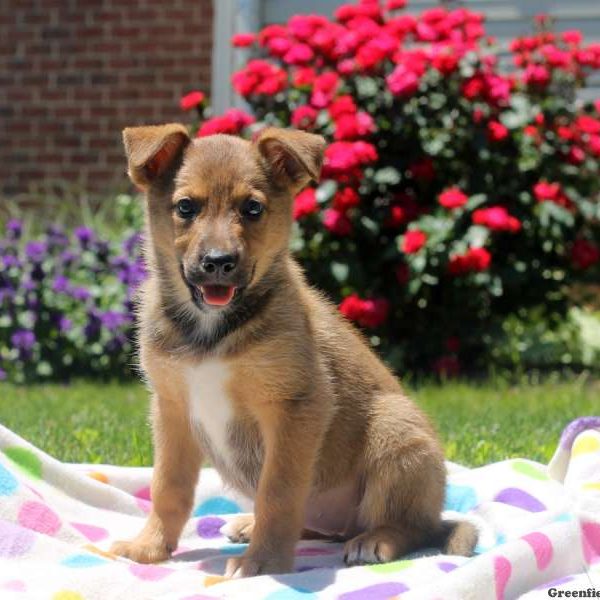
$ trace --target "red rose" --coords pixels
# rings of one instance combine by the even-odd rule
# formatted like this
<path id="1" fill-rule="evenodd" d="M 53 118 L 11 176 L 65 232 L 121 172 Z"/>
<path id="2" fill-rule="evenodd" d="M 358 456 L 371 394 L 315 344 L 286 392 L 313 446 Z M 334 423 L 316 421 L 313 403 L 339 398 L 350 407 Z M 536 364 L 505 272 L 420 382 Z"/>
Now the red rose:
<path id="1" fill-rule="evenodd" d="M 468 197 L 459 187 L 454 186 L 444 190 L 439 196 L 438 200 L 440 205 L 449 209 L 455 209 L 463 206 L 468 202 Z"/>
<path id="2" fill-rule="evenodd" d="M 296 70 L 293 76 L 293 85 L 296 87 L 305 87 L 312 86 L 315 80 L 316 76 L 314 69 L 308 67 L 304 67 Z"/>
<path id="3" fill-rule="evenodd" d="M 255 118 L 239 109 L 233 108 L 227 111 L 221 116 L 214 117 L 203 122 L 197 134 L 198 138 L 219 133 L 233 135 L 237 135 L 246 127 L 255 122 Z"/>
<path id="4" fill-rule="evenodd" d="M 448 264 L 448 272 L 454 276 L 461 276 L 473 272 L 478 272 L 487 270 L 491 263 L 491 254 L 484 248 L 470 248 L 464 255 L 453 255 Z"/>
<path id="5" fill-rule="evenodd" d="M 570 30 L 562 32 L 561 36 L 564 42 L 568 44 L 576 45 L 580 44 L 583 38 L 582 33 L 577 30 Z"/>
<path id="6" fill-rule="evenodd" d="M 569 163 L 574 165 L 578 165 L 584 162 L 585 158 L 585 152 L 581 147 L 577 146 L 572 146 L 569 150 L 566 158 Z"/>
<path id="7" fill-rule="evenodd" d="M 414 72 L 409 70 L 403 65 L 398 65 L 395 69 L 386 79 L 389 89 L 394 95 L 407 97 L 413 95 L 418 90 L 420 82 L 420 76 Z"/>
<path id="8" fill-rule="evenodd" d="M 493 207 L 475 210 L 472 215 L 472 220 L 474 224 L 485 226 L 492 230 L 499 231 L 507 231 L 515 233 L 521 229 L 521 222 L 517 219 L 509 214 L 506 208 L 499 206 L 491 206 Z"/>
<path id="9" fill-rule="evenodd" d="M 329 107 L 328 110 L 332 118 L 336 120 L 345 114 L 356 114 L 358 109 L 352 97 L 348 95 L 344 95 L 340 96 L 333 101 Z"/>
<path id="10" fill-rule="evenodd" d="M 387 0 L 386 4 L 386 8 L 389 10 L 399 10 L 405 8 L 407 3 L 407 0 Z"/>
<path id="11" fill-rule="evenodd" d="M 389 302 L 385 299 L 381 298 L 375 299 L 361 299 L 357 294 L 353 294 L 344 298 L 339 307 L 340 312 L 347 318 L 357 322 L 363 327 L 374 328 L 378 327 L 386 321 L 389 311 Z"/>
<path id="12" fill-rule="evenodd" d="M 564 192 L 560 184 L 558 183 L 552 183 L 545 181 L 541 181 L 534 185 L 533 190 L 534 196 L 538 202 L 550 201 L 569 209 L 573 208 L 573 203 L 569 197 Z"/>
<path id="13" fill-rule="evenodd" d="M 314 57 L 314 51 L 306 44 L 301 43 L 292 45 L 283 57 L 283 61 L 292 65 L 304 65 L 310 62 Z"/>
<path id="14" fill-rule="evenodd" d="M 490 121 L 487 126 L 488 134 L 488 138 L 493 142 L 499 142 L 505 140 L 509 135 L 509 131 L 506 126 L 497 121 Z"/>
<path id="15" fill-rule="evenodd" d="M 316 191 L 312 188 L 307 188 L 297 195 L 294 200 L 293 213 L 293 217 L 296 221 L 301 218 L 314 213 L 318 211 L 319 207 L 316 198 Z"/>
<path id="16" fill-rule="evenodd" d="M 374 132 L 375 126 L 373 119 L 368 113 L 361 111 L 355 114 L 345 114 L 341 116 L 336 120 L 334 138 L 337 140 L 352 140 L 366 136 Z"/>
<path id="17" fill-rule="evenodd" d="M 582 132 L 588 134 L 600 134 L 600 120 L 595 118 L 588 115 L 580 115 L 575 121 L 575 126 Z"/>
<path id="18" fill-rule="evenodd" d="M 337 90 L 339 83 L 339 76 L 333 70 L 322 74 L 316 77 L 313 84 L 313 89 L 311 97 L 311 104 L 318 108 L 324 108 L 330 104 Z"/>
<path id="19" fill-rule="evenodd" d="M 333 208 L 331 208 L 324 211 L 323 218 L 323 224 L 328 231 L 337 236 L 349 236 L 352 232 L 352 223 L 345 214 Z"/>
<path id="20" fill-rule="evenodd" d="M 523 74 L 523 81 L 528 85 L 532 85 L 540 87 L 544 87 L 549 83 L 551 78 L 550 73 L 547 68 L 542 65 L 530 64 L 526 68 Z"/>
<path id="21" fill-rule="evenodd" d="M 231 42 L 234 47 L 248 47 L 253 45 L 256 39 L 255 35 L 251 33 L 239 33 L 232 36 Z"/>
<path id="22" fill-rule="evenodd" d="M 353 187 L 345 187 L 336 192 L 333 199 L 333 208 L 341 212 L 345 212 L 354 207 L 358 206 L 360 202 L 360 197 Z"/>
<path id="23" fill-rule="evenodd" d="M 301 129 L 313 129 L 319 111 L 308 105 L 302 105 L 293 110 L 291 117 L 291 122 L 294 127 Z"/>
<path id="24" fill-rule="evenodd" d="M 244 96 L 248 96 L 256 94 L 274 95 L 283 90 L 287 84 L 287 75 L 286 71 L 267 61 L 260 59 L 255 59 L 248 62 L 245 68 L 233 74 L 232 79 L 232 84 L 235 90 L 240 94 Z"/>
<path id="25" fill-rule="evenodd" d="M 571 261 L 574 267 L 583 270 L 587 269 L 600 261 L 600 250 L 597 245 L 584 239 L 576 239 L 572 245 L 571 252 Z"/>
<path id="26" fill-rule="evenodd" d="M 426 234 L 421 231 L 417 229 L 406 231 L 406 233 L 402 241 L 402 251 L 407 254 L 413 254 L 419 251 L 425 244 L 427 240 Z"/>
<path id="27" fill-rule="evenodd" d="M 205 94 L 200 91 L 193 91 L 183 96 L 180 100 L 180 105 L 181 109 L 186 111 L 197 107 L 203 103 L 205 99 Z"/>

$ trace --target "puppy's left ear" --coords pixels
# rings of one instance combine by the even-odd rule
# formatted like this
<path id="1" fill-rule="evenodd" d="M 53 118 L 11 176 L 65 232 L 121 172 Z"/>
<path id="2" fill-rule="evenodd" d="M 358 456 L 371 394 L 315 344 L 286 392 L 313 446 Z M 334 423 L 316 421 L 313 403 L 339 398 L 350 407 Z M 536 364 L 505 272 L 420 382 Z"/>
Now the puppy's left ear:
<path id="1" fill-rule="evenodd" d="M 326 143 L 323 137 L 302 131 L 276 128 L 272 127 L 262 131 L 256 141 L 258 150 L 269 165 L 274 175 L 285 183 L 301 188 L 305 187 L 311 180 L 318 181 L 323 161 Z"/>

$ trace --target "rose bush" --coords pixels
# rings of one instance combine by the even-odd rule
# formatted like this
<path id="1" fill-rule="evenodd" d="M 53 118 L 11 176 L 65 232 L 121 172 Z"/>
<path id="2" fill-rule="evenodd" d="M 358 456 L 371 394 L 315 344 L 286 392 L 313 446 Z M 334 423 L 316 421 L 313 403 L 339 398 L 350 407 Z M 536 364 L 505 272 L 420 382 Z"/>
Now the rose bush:
<path id="1" fill-rule="evenodd" d="M 251 107 L 253 116 L 226 115 L 201 120 L 198 136 L 219 131 L 251 135 L 264 125 L 291 126 L 322 134 L 329 140 L 321 183 L 297 196 L 294 211 L 298 231 L 293 246 L 311 281 L 340 301 L 340 311 L 366 329 L 373 344 L 381 347 L 395 366 L 452 372 L 481 365 L 490 354 L 500 323 L 519 308 L 540 307 L 553 314 L 565 314 L 568 287 L 574 280 L 599 277 L 600 103 L 576 102 L 576 93 L 592 70 L 600 68 L 600 44 L 585 45 L 578 31 L 553 32 L 550 18 L 538 16 L 535 33 L 511 42 L 512 66 L 501 66 L 493 40 L 486 36 L 483 15 L 466 9 L 432 8 L 416 16 L 402 12 L 405 1 L 363 1 L 338 7 L 333 20 L 321 15 L 295 15 L 284 25 L 270 25 L 258 32 L 235 36 L 233 46 L 254 49 L 254 57 L 231 79 L 235 89 Z"/>

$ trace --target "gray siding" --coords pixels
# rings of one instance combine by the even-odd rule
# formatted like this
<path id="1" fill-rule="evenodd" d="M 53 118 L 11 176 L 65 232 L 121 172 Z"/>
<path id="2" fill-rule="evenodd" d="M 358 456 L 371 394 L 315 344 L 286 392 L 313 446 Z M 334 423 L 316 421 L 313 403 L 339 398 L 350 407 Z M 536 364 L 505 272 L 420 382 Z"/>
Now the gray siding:
<path id="1" fill-rule="evenodd" d="M 507 48 L 508 41 L 516 36 L 532 32 L 532 16 L 543 12 L 554 16 L 557 30 L 579 29 L 583 34 L 586 42 L 600 42 L 600 0 L 463 0 L 465 1 L 446 3 L 452 6 L 464 6 L 470 9 L 483 12 L 486 16 L 486 27 L 489 34 L 496 37 L 503 48 Z M 262 17 L 264 23 L 284 22 L 294 13 L 318 13 L 331 15 L 338 5 L 345 3 L 339 0 L 262 0 Z M 415 13 L 440 4 L 438 0 L 409 0 L 408 12 Z M 581 94 L 586 98 L 600 98 L 600 74 L 594 74 L 589 82 L 590 87 Z"/>

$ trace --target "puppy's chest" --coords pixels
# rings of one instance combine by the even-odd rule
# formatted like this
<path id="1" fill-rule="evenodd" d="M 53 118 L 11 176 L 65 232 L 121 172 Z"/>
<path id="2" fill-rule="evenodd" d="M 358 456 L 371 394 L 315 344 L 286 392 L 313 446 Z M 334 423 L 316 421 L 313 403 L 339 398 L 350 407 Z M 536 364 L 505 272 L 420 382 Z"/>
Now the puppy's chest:
<path id="1" fill-rule="evenodd" d="M 230 366 L 222 360 L 210 359 L 187 369 L 189 413 L 192 424 L 213 464 L 225 479 L 231 484 L 247 493 L 256 487 L 262 463 L 262 445 L 257 426 L 253 423 L 238 417 L 234 409 L 234 403 L 229 391 L 232 374 Z"/>

